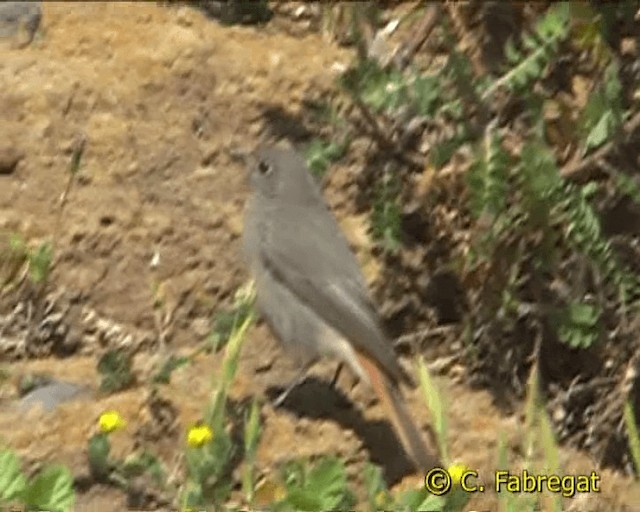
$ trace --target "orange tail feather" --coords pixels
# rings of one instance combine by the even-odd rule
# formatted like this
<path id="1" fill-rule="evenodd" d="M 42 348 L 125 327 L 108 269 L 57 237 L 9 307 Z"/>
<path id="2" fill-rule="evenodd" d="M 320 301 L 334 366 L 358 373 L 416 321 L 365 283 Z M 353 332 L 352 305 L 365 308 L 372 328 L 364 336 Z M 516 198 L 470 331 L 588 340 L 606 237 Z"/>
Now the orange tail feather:
<path id="1" fill-rule="evenodd" d="M 380 400 L 405 449 L 415 464 L 417 470 L 425 472 L 435 467 L 442 466 L 435 450 L 430 450 L 425 443 L 419 431 L 411 419 L 408 409 L 398 386 L 389 380 L 373 361 L 363 354 L 357 353 L 358 361 L 367 374 L 374 391 Z"/>

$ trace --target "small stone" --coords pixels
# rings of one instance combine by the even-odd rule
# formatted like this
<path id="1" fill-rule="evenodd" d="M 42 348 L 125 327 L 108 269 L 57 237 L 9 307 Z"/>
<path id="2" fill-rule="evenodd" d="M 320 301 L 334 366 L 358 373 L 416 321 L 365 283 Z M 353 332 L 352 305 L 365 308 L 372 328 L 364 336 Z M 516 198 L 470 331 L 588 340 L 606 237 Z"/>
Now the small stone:
<path id="1" fill-rule="evenodd" d="M 0 38 L 15 38 L 18 47 L 22 47 L 28 45 L 32 40 L 35 33 L 39 27 L 42 15 L 41 2 L 12 1 L 0 2 Z"/>
<path id="2" fill-rule="evenodd" d="M 123 349 L 130 349 L 134 344 L 134 338 L 132 334 L 126 334 L 117 344 L 118 348 Z"/>
<path id="3" fill-rule="evenodd" d="M 23 154 L 17 150 L 13 147 L 6 146 L 8 147 L 0 147 L 0 175 L 11 175 L 16 169 L 18 162 L 23 158 Z"/>
<path id="4" fill-rule="evenodd" d="M 91 309 L 85 309 L 82 314 L 82 322 L 86 325 L 85 329 L 88 329 L 87 332 L 95 332 L 96 329 L 95 324 L 96 318 L 97 320 L 97 315 L 95 311 Z"/>
<path id="5" fill-rule="evenodd" d="M 195 335 L 201 338 L 206 337 L 210 333 L 211 329 L 210 319 L 204 317 L 200 317 L 193 320 L 191 326 L 193 331 Z"/>
<path id="6" fill-rule="evenodd" d="M 20 399 L 19 405 L 21 409 L 29 409 L 35 406 L 41 406 L 45 411 L 49 412 L 53 410 L 62 403 L 70 401 L 87 393 L 87 391 L 84 387 L 74 383 L 55 380 L 30 392 Z"/>
<path id="7" fill-rule="evenodd" d="M 621 40 L 620 47 L 621 53 L 626 56 L 633 57 L 637 57 L 638 53 L 638 46 L 635 38 L 629 37 L 630 38 L 625 38 Z"/>
<path id="8" fill-rule="evenodd" d="M 567 416 L 565 409 L 561 406 L 559 406 L 553 409 L 552 416 L 554 423 L 558 424 L 564 421 Z"/>

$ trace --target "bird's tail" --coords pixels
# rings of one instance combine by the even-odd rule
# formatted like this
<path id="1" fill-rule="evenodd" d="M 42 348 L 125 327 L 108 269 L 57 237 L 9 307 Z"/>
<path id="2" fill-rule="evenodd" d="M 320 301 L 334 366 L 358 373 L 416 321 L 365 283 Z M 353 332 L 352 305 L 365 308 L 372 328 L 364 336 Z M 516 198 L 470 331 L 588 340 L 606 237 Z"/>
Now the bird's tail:
<path id="1" fill-rule="evenodd" d="M 379 368 L 374 361 L 361 353 L 357 353 L 358 359 L 360 364 L 365 371 L 376 394 L 380 400 L 407 453 L 413 461 L 418 471 L 426 472 L 435 467 L 441 466 L 437 450 L 428 448 L 421 435 L 411 418 L 398 385 L 392 382 Z"/>

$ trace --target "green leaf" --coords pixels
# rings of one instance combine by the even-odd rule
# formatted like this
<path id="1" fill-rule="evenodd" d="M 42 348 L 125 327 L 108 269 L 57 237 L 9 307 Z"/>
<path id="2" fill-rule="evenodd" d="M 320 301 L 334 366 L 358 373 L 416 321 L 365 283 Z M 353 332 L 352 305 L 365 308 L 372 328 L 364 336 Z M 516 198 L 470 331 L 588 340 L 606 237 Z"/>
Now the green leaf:
<path id="1" fill-rule="evenodd" d="M 478 149 L 467 176 L 467 184 L 470 195 L 471 209 L 476 218 L 480 218 L 484 214 L 488 214 L 493 219 L 504 213 L 507 207 L 510 162 L 507 154 L 502 147 L 501 140 L 497 134 L 492 134 L 483 143 L 478 145 Z"/>
<path id="2" fill-rule="evenodd" d="M 420 506 L 429 496 L 433 496 L 424 488 L 422 489 L 409 489 L 396 494 L 393 510 L 420 510 Z"/>
<path id="3" fill-rule="evenodd" d="M 415 77 L 411 91 L 413 94 L 418 113 L 421 115 L 434 115 L 442 93 L 441 88 L 441 80 L 436 76 L 419 76 Z"/>
<path id="4" fill-rule="evenodd" d="M 383 492 L 387 492 L 386 484 L 385 484 L 381 468 L 368 462 L 365 466 L 363 476 L 367 498 L 371 510 L 375 510 L 381 506 L 377 502 L 379 493 Z"/>
<path id="5" fill-rule="evenodd" d="M 37 474 L 28 484 L 21 495 L 22 500 L 29 506 L 42 510 L 46 510 L 58 512 L 64 512 L 72 510 L 75 499 L 73 487 L 73 478 L 71 473 L 66 467 L 57 465 L 47 467 Z"/>
<path id="6" fill-rule="evenodd" d="M 296 510 L 313 511 L 319 511 L 342 509 L 347 509 L 349 504 L 354 502 L 353 496 L 348 489 L 346 471 L 343 463 L 336 458 L 324 458 L 307 471 L 298 464 L 290 465 L 287 471 L 288 475 L 286 480 L 287 494 L 285 502 Z"/>
<path id="7" fill-rule="evenodd" d="M 512 42 L 508 42 L 505 48 L 505 53 L 507 60 L 513 67 L 491 85 L 483 95 L 486 99 L 498 86 L 504 86 L 524 92 L 529 92 L 525 89 L 533 82 L 540 79 L 545 69 L 551 62 L 559 47 L 559 43 L 569 35 L 570 27 L 569 9 L 565 2 L 553 4 L 538 21 L 534 30 L 534 35 L 524 34 L 521 40 L 521 45 L 525 51 L 520 53 Z"/>
<path id="8" fill-rule="evenodd" d="M 375 241 L 381 244 L 382 248 L 390 252 L 394 252 L 400 248 L 401 244 L 402 229 L 401 224 L 401 208 L 399 203 L 400 185 L 396 176 L 389 176 L 384 178 L 382 182 L 377 185 L 371 218 L 372 236 Z"/>
<path id="9" fill-rule="evenodd" d="M 346 470 L 342 462 L 337 459 L 329 458 L 322 461 L 314 467 L 308 475 L 307 480 L 307 487 L 309 491 L 316 493 L 321 501 L 322 508 L 325 510 L 333 509 L 339 505 L 346 490 L 347 484 Z"/>
<path id="10" fill-rule="evenodd" d="M 560 320 L 560 326 L 558 332 L 560 340 L 572 347 L 577 348 L 587 348 L 597 341 L 598 335 L 599 310 L 593 305 L 579 302 L 569 304 L 565 313 Z"/>
<path id="11" fill-rule="evenodd" d="M 97 366 L 97 369 L 101 376 L 100 389 L 104 392 L 109 393 L 113 393 L 127 388 L 134 384 L 135 378 L 132 372 L 132 356 L 121 349 L 114 349 L 106 352 L 100 359 Z"/>
<path id="12" fill-rule="evenodd" d="M 253 458 L 255 455 L 257 449 L 261 431 L 260 420 L 260 407 L 257 399 L 254 399 L 252 403 L 251 408 L 247 417 L 245 420 L 245 433 L 244 437 L 245 443 L 245 454 Z"/>
<path id="13" fill-rule="evenodd" d="M 104 479 L 108 474 L 110 470 L 109 456 L 110 448 L 110 443 L 108 439 L 108 435 L 103 433 L 93 435 L 89 440 L 88 445 L 88 458 L 90 470 L 93 476 L 99 479 Z"/>
<path id="14" fill-rule="evenodd" d="M 602 83 L 591 95 L 581 115 L 581 130 L 585 138 L 584 144 L 586 150 L 600 146 L 613 135 L 623 122 L 622 86 L 619 77 L 619 70 L 617 62 L 613 61 L 605 70 Z"/>
<path id="15" fill-rule="evenodd" d="M 324 174 L 331 163 L 336 161 L 343 156 L 347 147 L 347 143 L 326 142 L 316 138 L 309 146 L 306 152 L 306 161 L 309 168 L 314 176 L 320 177 Z"/>
<path id="16" fill-rule="evenodd" d="M 48 243 L 45 242 L 40 244 L 37 249 L 29 253 L 29 269 L 31 280 L 36 284 L 44 282 L 49 275 L 52 261 L 52 246 Z"/>
<path id="17" fill-rule="evenodd" d="M 341 85 L 352 95 L 358 98 L 366 105 L 378 112 L 383 110 L 394 109 L 407 102 L 407 92 L 403 75 L 397 71 L 381 69 L 374 60 L 359 61 L 356 66 L 347 70 L 339 79 Z"/>
<path id="18" fill-rule="evenodd" d="M 295 488 L 289 491 L 287 495 L 286 502 L 295 508 L 295 510 L 306 511 L 310 512 L 323 510 L 321 499 L 313 492 L 306 488 L 301 489 Z"/>
<path id="19" fill-rule="evenodd" d="M 448 458 L 447 431 L 448 430 L 446 408 L 445 401 L 442 396 L 438 385 L 433 380 L 422 358 L 418 358 L 418 368 L 419 386 L 424 400 L 432 416 L 440 454 L 446 462 Z"/>
<path id="20" fill-rule="evenodd" d="M 640 435 L 637 422 L 636 421 L 636 416 L 632 405 L 630 401 L 626 400 L 624 405 L 623 414 L 631 456 L 635 466 L 636 475 L 640 476 Z"/>
<path id="21" fill-rule="evenodd" d="M 593 327 L 597 324 L 598 316 L 595 306 L 583 303 L 572 303 L 569 307 L 570 321 L 576 325 L 587 327 Z"/>
<path id="22" fill-rule="evenodd" d="M 26 479 L 20 469 L 19 459 L 15 453 L 9 450 L 0 451 L 0 500 L 4 500 L 9 501 L 17 497 L 24 489 L 26 485 Z"/>
<path id="23" fill-rule="evenodd" d="M 605 142 L 610 135 L 610 127 L 612 123 L 612 116 L 611 112 L 605 112 L 595 125 L 590 131 L 585 141 L 586 148 L 594 148 L 600 146 L 604 142 Z"/>
<path id="24" fill-rule="evenodd" d="M 9 246 L 11 250 L 19 254 L 26 254 L 27 251 L 26 244 L 21 236 L 15 233 L 11 233 L 9 240 Z"/>
<path id="25" fill-rule="evenodd" d="M 244 465 L 242 479 L 242 485 L 245 496 L 249 502 L 252 500 L 255 488 L 254 474 L 256 454 L 261 433 L 260 416 L 260 407 L 257 399 L 254 399 L 248 414 L 245 418 L 244 427 Z"/>
<path id="26" fill-rule="evenodd" d="M 141 453 L 136 453 L 131 455 L 126 458 L 120 467 L 122 474 L 127 478 L 135 477 L 145 473 L 149 474 L 158 485 L 162 485 L 165 480 L 165 472 L 161 462 L 155 455 L 148 451 L 144 451 Z"/>
<path id="27" fill-rule="evenodd" d="M 429 494 L 426 498 L 415 510 L 434 512 L 442 512 L 448 510 L 447 508 L 448 500 L 446 496 L 440 496 Z"/>
<path id="28" fill-rule="evenodd" d="M 253 304 L 249 302 L 239 300 L 234 303 L 233 307 L 219 311 L 214 317 L 212 331 L 209 337 L 209 342 L 214 352 L 220 350 L 230 338 L 236 326 L 242 324 L 251 313 L 253 309 Z"/>
<path id="29" fill-rule="evenodd" d="M 169 384 L 171 376 L 173 372 L 183 366 L 188 365 L 191 361 L 190 357 L 182 356 L 178 357 L 173 355 L 171 355 L 164 363 L 158 372 L 152 377 L 152 382 L 156 383 Z"/>

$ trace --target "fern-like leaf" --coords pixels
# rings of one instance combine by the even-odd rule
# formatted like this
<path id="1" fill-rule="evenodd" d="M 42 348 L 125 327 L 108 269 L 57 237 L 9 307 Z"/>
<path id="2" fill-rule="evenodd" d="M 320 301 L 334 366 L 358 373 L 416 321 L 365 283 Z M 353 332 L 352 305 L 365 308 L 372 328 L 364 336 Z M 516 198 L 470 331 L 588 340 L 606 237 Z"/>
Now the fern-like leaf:
<path id="1" fill-rule="evenodd" d="M 513 43 L 508 43 L 505 50 L 505 55 L 507 59 L 513 66 L 508 72 L 488 87 L 481 98 L 486 99 L 500 87 L 505 87 L 512 90 L 524 90 L 533 82 L 541 78 L 545 69 L 557 52 L 560 42 L 568 37 L 570 29 L 570 11 L 568 3 L 563 2 L 553 5 L 537 23 L 533 35 L 525 35 L 522 39 L 523 52 L 519 51 Z"/>

